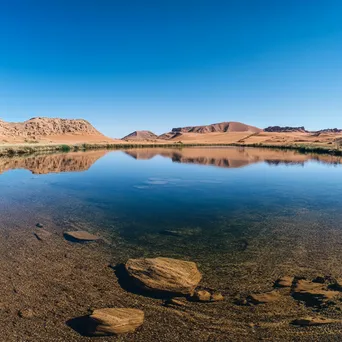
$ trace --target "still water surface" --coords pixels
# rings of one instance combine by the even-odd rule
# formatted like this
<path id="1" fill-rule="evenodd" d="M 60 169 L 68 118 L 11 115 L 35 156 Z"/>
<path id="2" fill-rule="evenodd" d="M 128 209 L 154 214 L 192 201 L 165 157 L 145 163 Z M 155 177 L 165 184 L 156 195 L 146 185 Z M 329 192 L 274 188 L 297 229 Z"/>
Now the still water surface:
<path id="1" fill-rule="evenodd" d="M 315 245 L 320 240 L 324 249 L 327 236 L 320 236 L 330 231 L 342 228 L 341 206 L 342 202 L 341 159 L 330 156 L 303 155 L 293 151 L 281 151 L 246 148 L 187 148 L 182 149 L 141 149 L 122 151 L 97 151 L 0 159 L 0 216 L 2 225 L 10 223 L 13 230 L 17 222 L 31 223 L 53 221 L 65 229 L 85 229 L 119 237 L 147 255 L 160 254 L 183 257 L 219 265 L 218 258 L 225 257 L 229 262 L 257 258 L 263 263 L 262 250 L 276 261 L 298 263 L 297 256 L 305 254 L 305 258 L 315 258 Z"/>

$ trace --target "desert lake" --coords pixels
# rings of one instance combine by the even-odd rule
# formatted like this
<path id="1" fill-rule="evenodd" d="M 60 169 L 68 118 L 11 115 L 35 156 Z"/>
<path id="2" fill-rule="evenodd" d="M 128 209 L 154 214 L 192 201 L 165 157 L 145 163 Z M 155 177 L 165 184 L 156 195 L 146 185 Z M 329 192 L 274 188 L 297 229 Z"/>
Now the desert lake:
<path id="1" fill-rule="evenodd" d="M 163 340 L 162 336 L 170 341 L 236 341 L 265 339 L 271 335 L 274 339 L 308 341 L 314 336 L 338 338 L 340 324 L 308 328 L 304 331 L 289 324 L 292 319 L 319 314 L 326 318 L 337 319 L 342 306 L 338 303 L 317 309 L 286 296 L 278 303 L 270 303 L 265 306 L 239 305 L 252 293 L 271 291 L 275 280 L 284 275 L 313 279 L 318 276 L 340 278 L 342 274 L 342 205 L 341 158 L 325 155 L 301 154 L 295 151 L 267 149 L 227 147 L 195 147 L 178 149 L 164 148 L 77 152 L 0 158 L 0 230 L 2 255 L 0 261 L 1 283 L 4 294 L 0 307 L 0 328 L 11 337 L 14 333 L 28 341 L 52 341 L 58 337 L 70 341 L 87 341 L 64 323 L 69 319 L 86 313 L 89 307 L 116 305 L 128 305 L 143 308 L 151 319 L 133 336 L 123 337 L 121 341 Z M 122 289 L 111 266 L 125 262 L 129 258 L 159 256 L 195 261 L 203 275 L 202 288 L 219 290 L 225 297 L 225 301 L 218 303 L 189 303 L 182 309 L 164 307 L 160 299 L 145 297 Z M 103 236 L 107 243 L 73 244 L 63 239 L 63 232 L 72 230 L 83 230 Z M 38 222 L 51 234 L 51 238 L 40 242 L 33 236 Z M 30 322 L 15 315 L 23 307 L 36 313 Z"/>

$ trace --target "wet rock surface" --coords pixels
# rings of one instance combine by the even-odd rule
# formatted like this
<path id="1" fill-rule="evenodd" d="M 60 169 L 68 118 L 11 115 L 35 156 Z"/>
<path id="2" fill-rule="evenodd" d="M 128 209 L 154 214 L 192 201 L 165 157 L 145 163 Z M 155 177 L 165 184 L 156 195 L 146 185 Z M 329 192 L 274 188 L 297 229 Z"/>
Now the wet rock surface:
<path id="1" fill-rule="evenodd" d="M 101 237 L 98 236 L 85 231 L 72 231 L 68 232 L 65 232 L 64 235 L 66 239 L 71 241 L 78 242 L 88 242 L 97 241 L 101 240 Z"/>
<path id="2" fill-rule="evenodd" d="M 271 291 L 269 292 L 257 294 L 252 294 L 247 298 L 248 302 L 252 303 L 253 304 L 264 304 L 274 302 L 280 300 L 281 296 L 280 296 L 279 292 L 275 291 Z"/>
<path id="3" fill-rule="evenodd" d="M 293 298 L 303 301 L 309 306 L 321 306 L 329 303 L 329 301 L 333 299 L 339 295 L 338 291 L 329 290 L 327 285 L 323 283 L 319 282 L 315 282 L 303 279 L 302 279 L 297 281 L 297 282 L 294 286 L 292 294 Z"/>
<path id="4" fill-rule="evenodd" d="M 176 259 L 157 257 L 159 258 L 131 259 L 126 263 L 125 267 L 128 274 L 137 285 L 145 290 L 152 291 L 159 293 L 174 294 L 187 295 L 192 294 L 200 281 L 202 277 L 195 263 Z"/>
<path id="5" fill-rule="evenodd" d="M 128 333 L 133 333 L 137 328 L 143 324 L 144 320 L 144 313 L 142 310 L 127 308 L 106 308 L 104 309 L 98 309 L 93 311 L 89 317 L 93 324 L 94 325 L 90 324 L 91 328 L 89 332 L 92 336 L 106 336 L 123 334 Z"/>
<path id="6" fill-rule="evenodd" d="M 335 320 L 322 317 L 306 317 L 304 318 L 300 318 L 295 320 L 291 322 L 291 324 L 299 326 L 316 326 L 335 323 L 338 322 Z"/>

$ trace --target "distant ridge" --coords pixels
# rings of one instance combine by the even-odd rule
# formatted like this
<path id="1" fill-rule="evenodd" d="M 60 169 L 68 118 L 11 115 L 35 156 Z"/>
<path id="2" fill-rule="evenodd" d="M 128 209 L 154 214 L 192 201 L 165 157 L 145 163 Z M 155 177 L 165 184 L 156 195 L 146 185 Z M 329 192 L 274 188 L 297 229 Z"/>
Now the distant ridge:
<path id="1" fill-rule="evenodd" d="M 158 139 L 158 136 L 152 132 L 147 130 L 142 130 L 140 131 L 135 131 L 124 137 L 121 139 L 127 141 L 132 140 L 136 141 L 141 140 L 154 140 Z"/>
<path id="2" fill-rule="evenodd" d="M 308 132 L 305 128 L 304 126 L 298 127 L 291 127 L 287 126 L 283 127 L 279 126 L 270 126 L 264 129 L 265 132 L 278 132 L 276 133 L 283 132 L 299 132 L 306 133 Z"/>
<path id="3" fill-rule="evenodd" d="M 208 125 L 173 128 L 171 132 L 165 133 L 158 138 L 165 139 L 173 139 L 184 133 L 195 133 L 199 134 L 214 133 L 224 133 L 243 132 L 258 133 L 262 131 L 262 129 L 242 123 L 238 122 L 224 122 L 218 123 Z"/>

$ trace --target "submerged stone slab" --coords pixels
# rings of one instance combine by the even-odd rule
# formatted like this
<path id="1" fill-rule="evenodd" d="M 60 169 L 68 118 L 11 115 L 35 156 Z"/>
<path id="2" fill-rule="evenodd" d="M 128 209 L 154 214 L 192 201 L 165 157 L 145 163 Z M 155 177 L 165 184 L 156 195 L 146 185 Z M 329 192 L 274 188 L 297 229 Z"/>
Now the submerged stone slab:
<path id="1" fill-rule="evenodd" d="M 127 308 L 106 308 L 94 310 L 93 312 L 89 317 L 93 323 L 92 329 L 89 333 L 94 336 L 106 336 L 115 335 L 134 332 L 137 328 L 143 324 L 144 320 L 144 313 L 142 310 Z"/>
<path id="2" fill-rule="evenodd" d="M 307 317 L 303 318 L 297 319 L 291 322 L 291 324 L 301 326 L 313 326 L 329 324 L 337 322 L 336 321 L 336 320 L 324 318 L 322 317 Z"/>
<path id="3" fill-rule="evenodd" d="M 82 242 L 84 242 L 97 241 L 102 239 L 98 236 L 97 236 L 85 231 L 73 231 L 69 232 L 65 232 L 64 235 L 67 239 Z"/>
<path id="4" fill-rule="evenodd" d="M 138 286 L 145 290 L 184 295 L 192 295 L 202 277 L 195 263 L 176 259 L 159 257 L 157 258 L 151 258 L 131 259 L 126 263 L 125 268 L 129 275 Z"/>
<path id="5" fill-rule="evenodd" d="M 248 297 L 248 301 L 252 303 L 253 304 L 264 304 L 273 302 L 278 301 L 281 297 L 281 295 L 276 291 L 271 291 L 269 292 L 257 294 L 253 294 Z"/>

